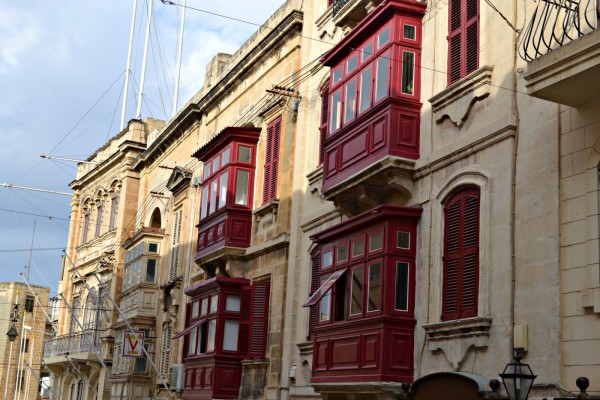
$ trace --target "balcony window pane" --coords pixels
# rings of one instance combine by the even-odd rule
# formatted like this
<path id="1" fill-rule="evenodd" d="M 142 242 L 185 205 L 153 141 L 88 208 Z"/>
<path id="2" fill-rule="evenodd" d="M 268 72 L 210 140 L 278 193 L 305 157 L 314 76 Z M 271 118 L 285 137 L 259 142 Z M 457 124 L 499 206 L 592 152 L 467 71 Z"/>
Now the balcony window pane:
<path id="1" fill-rule="evenodd" d="M 380 309 L 381 295 L 381 264 L 377 263 L 369 266 L 368 299 L 368 311 L 375 311 Z"/>
<path id="2" fill-rule="evenodd" d="M 413 95 L 414 93 L 414 70 L 415 54 L 411 52 L 403 52 L 402 77 L 402 93 Z"/>
<path id="3" fill-rule="evenodd" d="M 371 252 L 382 249 L 383 239 L 383 232 L 379 232 L 374 234 L 370 235 L 369 240 L 369 251 Z"/>
<path id="4" fill-rule="evenodd" d="M 230 163 L 230 147 L 228 147 L 223 151 L 222 160 L 222 165 L 225 166 Z"/>
<path id="5" fill-rule="evenodd" d="M 355 70 L 358 64 L 358 56 L 359 55 L 355 54 L 347 61 L 347 72 L 348 74 Z"/>
<path id="6" fill-rule="evenodd" d="M 145 282 L 150 283 L 154 283 L 155 281 L 156 267 L 156 260 L 154 259 L 149 259 L 147 262 L 146 269 L 146 273 Z"/>
<path id="7" fill-rule="evenodd" d="M 248 205 L 248 194 L 249 176 L 249 172 L 244 170 L 238 170 L 237 173 L 236 181 L 235 204 L 238 205 Z"/>
<path id="8" fill-rule="evenodd" d="M 361 62 L 366 60 L 367 59 L 372 55 L 373 55 L 373 43 L 371 42 L 364 46 L 362 50 L 361 51 Z"/>
<path id="9" fill-rule="evenodd" d="M 404 249 L 410 249 L 410 233 L 408 232 L 404 232 L 398 231 L 397 234 L 397 248 Z"/>
<path id="10" fill-rule="evenodd" d="M 251 148 L 249 147 L 240 145 L 238 148 L 238 162 L 243 163 L 250 163 L 251 153 Z"/>
<path id="11" fill-rule="evenodd" d="M 402 311 L 408 311 L 408 279 L 409 267 L 408 263 L 402 262 L 396 262 L 396 280 L 395 287 L 396 285 L 395 298 L 395 309 Z"/>
<path id="12" fill-rule="evenodd" d="M 337 83 L 342 79 L 343 73 L 343 67 L 339 66 L 341 67 L 339 67 L 333 71 L 332 76 L 332 84 L 336 84 Z"/>
<path id="13" fill-rule="evenodd" d="M 198 327 L 194 329 L 192 329 L 189 335 L 188 355 L 192 355 L 196 354 L 197 336 Z"/>
<path id="14" fill-rule="evenodd" d="M 227 295 L 226 302 L 226 309 L 227 311 L 238 312 L 240 311 L 240 307 L 241 303 L 239 295 Z"/>
<path id="15" fill-rule="evenodd" d="M 216 210 L 216 203 L 218 184 L 217 179 L 215 179 L 211 181 L 211 189 L 210 198 L 209 209 L 208 213 L 211 214 Z"/>
<path id="16" fill-rule="evenodd" d="M 348 248 L 347 244 L 337 245 L 337 253 L 336 258 L 337 258 L 336 262 L 338 263 L 342 263 L 348 260 Z"/>
<path id="17" fill-rule="evenodd" d="M 389 54 L 387 53 L 380 57 L 377 61 L 376 80 L 375 97 L 375 101 L 379 101 L 388 95 L 389 81 Z"/>
<path id="18" fill-rule="evenodd" d="M 360 239 L 356 239 L 353 241 L 352 250 L 352 257 L 356 257 L 361 256 L 364 254 L 364 238 L 358 238 Z"/>
<path id="19" fill-rule="evenodd" d="M 359 112 L 364 111 L 371 107 L 372 89 L 372 74 L 373 70 L 371 66 L 361 72 L 360 77 L 361 81 L 360 86 L 360 101 Z"/>
<path id="20" fill-rule="evenodd" d="M 199 310 L 200 306 L 199 301 L 194 301 L 192 304 L 192 318 L 195 318 L 199 316 Z"/>
<path id="21" fill-rule="evenodd" d="M 330 132 L 333 132 L 340 128 L 341 124 L 341 116 L 342 98 L 342 94 L 341 90 L 333 94 L 331 100 L 331 119 Z"/>
<path id="22" fill-rule="evenodd" d="M 210 313 L 214 313 L 217 312 L 218 306 L 218 295 L 216 294 L 210 297 Z"/>
<path id="23" fill-rule="evenodd" d="M 201 314 L 199 315 L 203 316 L 207 314 L 208 306 L 208 300 L 207 298 L 203 298 L 201 301 Z"/>
<path id="24" fill-rule="evenodd" d="M 331 290 L 329 290 L 321 299 L 319 303 L 319 320 L 322 321 L 329 321 L 331 317 Z"/>
<path id="25" fill-rule="evenodd" d="M 404 25 L 403 37 L 406 39 L 412 40 L 416 40 L 416 27 L 411 25 Z"/>
<path id="26" fill-rule="evenodd" d="M 323 268 L 327 268 L 332 266 L 333 264 L 333 251 L 323 252 L 322 267 Z"/>
<path id="27" fill-rule="evenodd" d="M 362 313 L 363 296 L 364 278 L 364 268 L 353 269 L 352 274 L 351 299 L 350 310 L 351 308 L 351 315 L 359 314 Z"/>
<path id="28" fill-rule="evenodd" d="M 227 171 L 220 176 L 219 181 L 219 201 L 218 208 L 222 208 L 226 205 L 227 195 L 228 173 Z"/>
<path id="29" fill-rule="evenodd" d="M 223 350 L 233 351 L 237 351 L 238 345 L 239 321 L 235 320 L 225 320 L 224 326 L 223 341 Z"/>
<path id="30" fill-rule="evenodd" d="M 148 252 L 153 253 L 157 253 L 158 251 L 158 244 L 156 243 L 149 243 L 148 246 Z"/>
<path id="31" fill-rule="evenodd" d="M 208 196 L 208 185 L 207 185 L 202 188 L 201 213 L 200 218 L 202 219 L 206 217 L 207 216 Z"/>
<path id="32" fill-rule="evenodd" d="M 147 369 L 147 359 L 145 354 L 141 357 L 137 357 L 135 360 L 135 366 L 134 368 L 135 372 L 140 373 L 145 373 Z M 145 345 L 144 347 L 148 352 L 148 346 Z"/>
<path id="33" fill-rule="evenodd" d="M 209 352 L 214 351 L 215 341 L 216 321 L 217 320 L 213 319 L 209 321 L 208 326 L 208 335 L 207 339 L 206 352 Z"/>
<path id="34" fill-rule="evenodd" d="M 204 169 L 203 178 L 206 179 L 210 176 L 210 166 L 211 166 L 210 162 L 209 162 L 204 165 Z"/>
<path id="35" fill-rule="evenodd" d="M 356 90 L 357 83 L 355 79 L 347 83 L 346 88 L 345 106 L 345 110 L 344 123 L 354 119 L 356 111 L 356 99 L 357 95 Z"/>
<path id="36" fill-rule="evenodd" d="M 379 33 L 379 34 L 377 38 L 378 40 L 378 48 L 382 48 L 385 44 L 389 42 L 390 38 L 390 28 L 388 27 Z"/>
<path id="37" fill-rule="evenodd" d="M 221 159 L 220 155 L 217 155 L 214 159 L 213 161 L 213 165 L 212 170 L 213 168 L 213 173 L 214 173 L 219 170 L 219 169 L 221 165 L 220 164 Z"/>

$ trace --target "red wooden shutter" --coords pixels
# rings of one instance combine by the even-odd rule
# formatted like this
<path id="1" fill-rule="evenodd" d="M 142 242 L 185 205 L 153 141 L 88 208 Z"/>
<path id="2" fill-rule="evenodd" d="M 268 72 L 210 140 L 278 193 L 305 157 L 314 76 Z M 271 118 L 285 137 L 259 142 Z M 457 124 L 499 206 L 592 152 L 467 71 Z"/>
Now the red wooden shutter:
<path id="1" fill-rule="evenodd" d="M 312 257 L 312 264 L 311 287 L 310 293 L 312 297 L 312 295 L 319 287 L 320 279 L 321 251 L 315 253 Z M 307 339 L 312 339 L 314 335 L 314 332 L 318 322 L 318 303 L 310 307 L 309 322 L 309 329 Z"/>
<path id="2" fill-rule="evenodd" d="M 242 298 L 241 315 L 242 321 L 240 325 L 240 351 L 248 358 L 261 358 L 265 356 L 265 351 L 267 335 L 270 282 L 269 280 L 254 282 L 253 286 L 247 286 L 242 288 Z"/>
<path id="3" fill-rule="evenodd" d="M 185 322 L 184 329 L 188 327 L 190 324 L 191 319 L 192 315 L 192 303 L 187 303 L 186 305 Z M 190 336 L 189 334 L 184 336 L 184 340 L 183 351 L 182 359 L 183 359 L 187 358 L 189 347 L 189 340 Z"/>
<path id="4" fill-rule="evenodd" d="M 277 193 L 278 166 L 279 156 L 279 150 L 281 130 L 281 117 L 279 117 L 267 126 L 267 138 L 265 158 L 264 183 L 263 192 L 263 204 L 265 204 L 276 199 Z"/>
<path id="5" fill-rule="evenodd" d="M 321 94 L 321 113 L 320 136 L 319 159 L 319 165 L 323 164 L 325 156 L 325 141 L 327 136 L 328 126 L 329 99 L 329 82 L 323 90 Z"/>
<path id="6" fill-rule="evenodd" d="M 457 81 L 461 78 L 474 71 L 479 67 L 478 61 L 479 55 L 479 0 L 450 0 L 449 5 L 449 24 L 448 47 L 448 83 L 451 84 Z"/>
<path id="7" fill-rule="evenodd" d="M 479 219 L 479 190 L 468 189 L 455 195 L 446 203 L 445 210 L 444 259 L 444 276 L 442 320 L 447 320 L 477 316 L 478 278 Z"/>

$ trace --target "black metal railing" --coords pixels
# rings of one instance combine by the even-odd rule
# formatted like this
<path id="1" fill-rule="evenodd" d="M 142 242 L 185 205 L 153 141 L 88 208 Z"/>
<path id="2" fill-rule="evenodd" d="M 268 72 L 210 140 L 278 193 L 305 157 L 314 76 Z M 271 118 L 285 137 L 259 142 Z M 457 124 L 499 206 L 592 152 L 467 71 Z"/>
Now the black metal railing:
<path id="1" fill-rule="evenodd" d="M 342 8 L 348 3 L 354 0 L 334 0 L 333 5 L 332 11 L 332 15 L 335 17 Z"/>
<path id="2" fill-rule="evenodd" d="M 588 33 L 598 28 L 598 22 L 600 18 L 600 0 L 582 0 L 578 1 L 568 0 L 536 0 L 538 4 L 529 23 L 525 29 L 519 44 L 519 56 L 526 61 L 531 61 Z"/>

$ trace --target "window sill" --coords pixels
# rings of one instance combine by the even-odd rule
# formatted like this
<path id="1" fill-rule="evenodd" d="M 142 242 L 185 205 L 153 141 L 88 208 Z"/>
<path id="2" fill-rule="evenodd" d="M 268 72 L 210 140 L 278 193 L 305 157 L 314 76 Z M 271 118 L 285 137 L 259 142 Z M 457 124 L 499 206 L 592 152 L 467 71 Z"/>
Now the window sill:
<path id="1" fill-rule="evenodd" d="M 489 96 L 491 89 L 491 81 L 493 66 L 486 65 L 451 85 L 441 92 L 429 99 L 436 123 L 442 123 L 445 119 L 449 119 L 452 123 L 458 127 L 462 126 L 468 117 L 473 106 L 476 102 L 484 99 Z"/>
<path id="2" fill-rule="evenodd" d="M 438 323 L 425 325 L 423 327 L 426 333 L 430 351 L 435 351 L 442 350 L 448 360 L 453 366 L 455 370 L 459 370 L 461 365 L 465 360 L 472 349 L 477 348 L 488 347 L 489 331 L 492 323 L 492 319 L 488 317 L 478 317 L 460 320 L 446 321 Z"/>
<path id="3" fill-rule="evenodd" d="M 254 210 L 253 213 L 256 219 L 256 222 L 258 222 L 264 217 L 267 215 L 271 214 L 273 215 L 277 215 L 278 208 L 279 204 L 279 200 L 274 200 Z"/>

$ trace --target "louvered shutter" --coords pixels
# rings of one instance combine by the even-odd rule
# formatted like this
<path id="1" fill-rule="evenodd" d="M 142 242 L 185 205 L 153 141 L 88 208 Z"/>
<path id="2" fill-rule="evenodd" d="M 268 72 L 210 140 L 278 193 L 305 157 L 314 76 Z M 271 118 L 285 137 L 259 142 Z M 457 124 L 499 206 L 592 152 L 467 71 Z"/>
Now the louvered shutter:
<path id="1" fill-rule="evenodd" d="M 265 351 L 267 335 L 270 280 L 254 282 L 252 286 L 247 286 L 242 288 L 242 299 L 241 312 L 242 322 L 240 325 L 240 351 L 248 358 L 263 358 L 265 355 Z"/>
<path id="2" fill-rule="evenodd" d="M 479 216 L 479 192 L 475 190 L 466 190 L 455 195 L 447 203 L 445 207 L 444 257 L 443 261 L 444 267 L 443 301 L 442 320 L 447 320 L 477 316 L 478 278 Z"/>
<path id="3" fill-rule="evenodd" d="M 328 126 L 329 99 L 329 84 L 327 84 L 323 90 L 321 94 L 321 121 L 320 128 L 319 161 L 319 165 L 323 164 L 325 156 L 325 141 L 327 136 Z"/>
<path id="4" fill-rule="evenodd" d="M 179 263 L 181 234 L 182 220 L 182 209 L 178 209 L 174 214 L 173 229 L 171 233 L 172 237 L 170 261 L 169 266 L 169 281 L 172 281 L 176 279 L 178 275 L 178 267 Z"/>
<path id="5" fill-rule="evenodd" d="M 192 312 L 192 303 L 187 303 L 186 306 L 185 322 L 184 329 L 188 327 L 189 326 L 191 322 Z M 187 358 L 189 349 L 189 342 L 190 336 L 189 334 L 184 336 L 184 342 L 183 349 L 182 360 L 186 358 Z"/>
<path id="6" fill-rule="evenodd" d="M 169 372 L 170 366 L 171 351 L 172 333 L 172 326 L 170 322 L 164 326 L 162 338 L 162 344 L 160 360 L 160 372 L 163 377 L 166 378 Z"/>
<path id="7" fill-rule="evenodd" d="M 276 199 L 277 193 L 278 166 L 281 129 L 281 117 L 279 117 L 267 126 L 267 141 L 266 145 L 264 177 L 263 198 L 263 205 Z"/>
<path id="8" fill-rule="evenodd" d="M 448 47 L 448 81 L 450 85 L 470 73 L 478 69 L 479 51 L 479 0 L 450 0 L 449 5 L 449 24 Z"/>
<path id="9" fill-rule="evenodd" d="M 319 251 L 312 256 L 312 264 L 311 287 L 310 292 L 311 296 L 319 288 L 320 276 L 321 253 Z M 307 339 L 312 339 L 314 335 L 314 332 L 318 322 L 318 307 L 319 307 L 318 303 L 310 307 L 309 322 L 309 328 L 308 335 Z"/>

